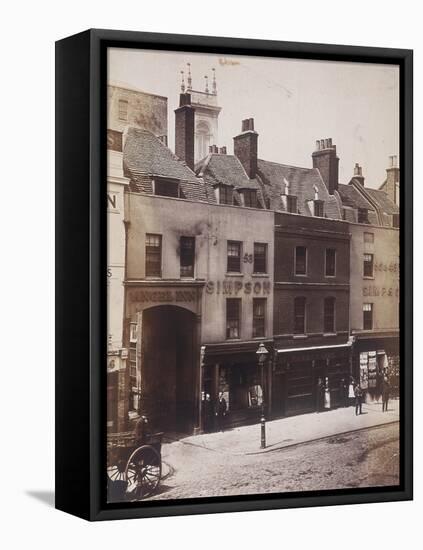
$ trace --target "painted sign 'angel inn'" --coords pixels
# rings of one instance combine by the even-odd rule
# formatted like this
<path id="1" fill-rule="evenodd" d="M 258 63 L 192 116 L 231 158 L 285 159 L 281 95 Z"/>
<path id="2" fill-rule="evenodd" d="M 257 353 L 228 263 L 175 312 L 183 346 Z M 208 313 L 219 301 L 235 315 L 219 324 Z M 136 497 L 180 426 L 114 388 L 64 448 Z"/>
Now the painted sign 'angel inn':
<path id="1" fill-rule="evenodd" d="M 333 407 L 342 401 L 342 383 L 359 376 L 370 400 L 377 393 L 380 373 L 387 368 L 394 380 L 398 372 L 398 303 L 399 273 L 399 266 L 398 201 L 399 170 L 394 157 L 380 190 L 366 187 L 361 167 L 356 164 L 349 184 L 339 183 L 337 150 L 331 139 L 318 140 L 310 156 L 310 167 L 301 168 L 260 159 L 259 138 L 252 118 L 243 120 L 233 141 L 233 155 L 226 146 L 217 147 L 219 107 L 215 80 L 211 90 L 199 91 L 183 87 L 175 117 L 175 152 L 168 147 L 167 98 L 118 86 L 109 86 L 108 143 L 108 429 L 113 432 L 127 430 L 140 414 L 146 414 L 159 430 L 189 433 L 215 429 L 207 407 L 222 391 L 228 406 L 226 421 L 230 426 L 257 421 L 263 401 L 268 418 L 315 410 L 318 379 L 328 379 Z M 261 343 L 269 351 L 261 377 L 256 353 Z"/>

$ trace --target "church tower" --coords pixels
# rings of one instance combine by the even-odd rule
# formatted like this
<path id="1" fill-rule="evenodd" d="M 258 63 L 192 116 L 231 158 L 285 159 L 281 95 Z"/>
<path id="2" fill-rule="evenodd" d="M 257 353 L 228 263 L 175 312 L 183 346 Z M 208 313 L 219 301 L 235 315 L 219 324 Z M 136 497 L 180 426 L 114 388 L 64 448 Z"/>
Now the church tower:
<path id="1" fill-rule="evenodd" d="M 196 163 L 206 157 L 209 152 L 209 146 L 218 144 L 218 117 L 222 107 L 218 107 L 217 96 L 217 87 L 215 69 L 212 69 L 212 78 L 211 87 L 209 87 L 209 77 L 204 75 L 204 91 L 197 90 L 193 89 L 192 85 L 191 64 L 187 63 L 187 81 L 185 86 L 185 72 L 181 71 L 182 78 L 181 89 L 182 93 L 189 93 L 191 96 L 191 104 L 195 111 L 195 119 L 194 124 L 195 140 L 194 161 Z"/>

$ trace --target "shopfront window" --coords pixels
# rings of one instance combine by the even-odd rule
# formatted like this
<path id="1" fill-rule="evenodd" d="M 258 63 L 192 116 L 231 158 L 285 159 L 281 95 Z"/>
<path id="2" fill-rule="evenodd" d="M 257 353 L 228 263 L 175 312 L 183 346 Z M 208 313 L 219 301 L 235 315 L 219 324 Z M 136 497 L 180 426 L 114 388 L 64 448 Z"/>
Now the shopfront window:
<path id="1" fill-rule="evenodd" d="M 236 339 L 240 338 L 240 323 L 241 303 L 241 299 L 237 298 L 230 298 L 226 300 L 226 339 Z"/>
<path id="2" fill-rule="evenodd" d="M 235 241 L 227 241 L 227 271 L 230 272 L 237 272 L 237 273 L 241 271 L 241 242 Z"/>
<path id="3" fill-rule="evenodd" d="M 264 337 L 265 335 L 265 316 L 267 299 L 263 298 L 253 298 L 253 338 Z"/>

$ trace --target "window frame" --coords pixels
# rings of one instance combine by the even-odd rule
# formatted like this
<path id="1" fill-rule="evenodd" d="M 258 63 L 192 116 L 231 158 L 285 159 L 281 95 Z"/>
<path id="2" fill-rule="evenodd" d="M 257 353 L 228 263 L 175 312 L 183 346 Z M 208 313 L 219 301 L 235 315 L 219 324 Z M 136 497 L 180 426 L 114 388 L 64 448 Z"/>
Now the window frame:
<path id="1" fill-rule="evenodd" d="M 324 298 L 323 319 L 323 334 L 336 334 L 336 298 L 333 296 L 328 296 Z M 330 303 L 332 306 L 329 316 L 326 306 Z M 332 318 L 331 319 L 331 325 L 329 328 L 326 324 L 328 317 Z M 330 330 L 327 329 L 330 328 Z"/>
<path id="2" fill-rule="evenodd" d="M 306 246 L 295 246 L 294 249 L 294 275 L 296 276 L 303 277 L 307 277 L 308 271 L 308 250 Z M 303 273 L 298 273 L 297 270 L 297 251 L 300 247 L 301 248 L 305 250 L 305 272 Z"/>
<path id="3" fill-rule="evenodd" d="M 330 278 L 334 278 L 336 277 L 337 265 L 337 249 L 332 247 L 328 247 L 330 248 L 325 248 L 325 264 L 324 269 L 325 277 Z M 334 253 L 333 266 L 333 274 L 328 274 L 328 252 L 331 251 Z"/>
<path id="4" fill-rule="evenodd" d="M 241 339 L 241 320 L 242 302 L 241 298 L 226 298 L 226 340 L 237 340 Z M 233 311 L 228 307 L 230 302 L 233 304 L 237 304 L 236 310 L 237 312 L 237 317 L 229 317 L 229 313 Z M 230 333 L 231 330 L 237 330 L 237 336 L 231 336 Z M 231 327 L 228 325 L 232 322 L 237 322 L 236 327 L 233 326 Z"/>
<path id="5" fill-rule="evenodd" d="M 362 307 L 363 317 L 363 330 L 373 330 L 374 322 L 374 303 L 363 303 L 363 309 Z M 367 313 L 370 312 L 370 327 L 365 326 L 365 314 Z M 370 306 L 370 308 L 365 310 L 365 306 Z"/>
<path id="6" fill-rule="evenodd" d="M 258 201 L 257 190 L 255 189 L 244 189 L 242 192 L 243 197 L 244 201 L 244 207 L 254 208 L 258 208 Z M 254 201 L 251 200 L 251 197 L 254 197 Z M 247 197 L 249 197 L 249 199 L 247 202 Z M 251 204 L 247 204 L 248 201 Z"/>
<path id="7" fill-rule="evenodd" d="M 242 247 L 242 241 L 228 240 L 227 241 L 226 266 L 227 273 L 241 273 L 241 267 Z M 232 255 L 230 257 L 229 252 L 229 248 L 233 245 L 237 245 L 239 250 L 239 254 L 238 258 L 239 262 L 239 268 L 238 270 L 230 269 L 229 260 L 231 258 L 237 257 Z"/>
<path id="8" fill-rule="evenodd" d="M 363 255 L 363 278 L 369 279 L 373 279 L 374 277 L 374 255 L 373 253 L 365 252 Z M 371 274 L 366 274 L 366 268 L 370 263 L 371 269 Z M 371 262 L 366 261 L 366 256 L 372 257 L 371 258 Z"/>
<path id="9" fill-rule="evenodd" d="M 146 278 L 162 278 L 162 254 L 163 242 L 162 235 L 153 233 L 146 233 L 145 238 L 145 274 Z M 159 245 L 158 247 L 154 247 L 150 245 L 150 248 L 158 248 L 159 252 L 156 254 L 159 258 L 159 274 L 155 273 L 149 273 L 147 267 L 148 263 L 147 259 L 149 255 L 148 248 L 149 245 L 147 243 L 148 237 L 158 237 Z M 151 250 L 150 253 L 151 255 Z"/>
<path id="10" fill-rule="evenodd" d="M 293 213 L 297 214 L 298 212 L 298 199 L 296 195 L 286 195 L 286 199 L 287 203 L 286 204 L 286 208 L 288 213 Z M 294 208 L 291 207 L 294 205 Z"/>
<path id="11" fill-rule="evenodd" d="M 313 204 L 313 214 L 315 217 L 319 217 L 323 218 L 324 216 L 324 201 L 320 199 L 314 199 Z M 317 212 L 317 210 L 320 210 L 320 212 Z"/>
<path id="12" fill-rule="evenodd" d="M 195 261 L 196 241 L 195 236 L 180 236 L 179 244 L 180 270 L 180 278 L 193 279 L 195 276 Z M 191 270 L 191 274 L 182 274 L 183 267 L 190 267 L 182 265 L 183 255 L 183 248 L 182 244 L 183 240 L 186 242 L 191 242 L 193 246 L 192 247 L 192 259 Z M 184 250 L 188 250 L 187 248 Z"/>
<path id="13" fill-rule="evenodd" d="M 181 188 L 180 181 L 175 179 L 167 178 L 163 178 L 157 177 L 159 178 L 154 178 L 153 183 L 153 193 L 155 196 L 175 198 L 181 198 Z M 163 186 L 174 186 L 177 190 L 177 194 L 173 194 L 157 193 L 157 188 Z"/>
<path id="14" fill-rule="evenodd" d="M 253 247 L 253 273 L 256 274 L 268 274 L 268 243 L 256 242 L 254 242 Z M 264 270 L 257 270 L 256 267 L 256 245 L 263 246 L 264 248 Z"/>
<path id="15" fill-rule="evenodd" d="M 118 120 L 124 122 L 128 122 L 129 102 L 127 99 L 121 98 L 119 99 L 118 100 Z M 126 105 L 124 117 L 121 116 L 121 115 L 123 111 L 121 108 L 122 105 Z"/>
<path id="16" fill-rule="evenodd" d="M 294 299 L 294 304 L 293 327 L 293 336 L 303 336 L 307 334 L 307 299 L 303 296 L 295 296 Z M 301 316 L 303 319 L 302 331 L 297 331 L 297 319 L 299 316 L 297 312 L 297 305 L 300 301 L 303 305 L 303 312 Z"/>
<path id="17" fill-rule="evenodd" d="M 234 204 L 234 191 L 232 187 L 227 185 L 220 184 L 218 187 L 219 201 L 217 202 L 221 205 L 226 205 L 233 206 Z M 225 194 L 230 193 L 231 198 L 231 202 L 227 202 L 225 199 L 225 202 L 222 202 L 222 192 L 223 188 L 225 190 Z"/>
<path id="18" fill-rule="evenodd" d="M 266 338 L 266 324 L 267 302 L 267 298 L 253 298 L 253 315 L 252 338 Z M 254 313 L 256 313 L 255 306 L 261 304 L 263 308 L 263 316 L 258 316 Z M 262 330 L 262 334 L 255 334 L 257 328 L 256 323 L 258 321 Z"/>

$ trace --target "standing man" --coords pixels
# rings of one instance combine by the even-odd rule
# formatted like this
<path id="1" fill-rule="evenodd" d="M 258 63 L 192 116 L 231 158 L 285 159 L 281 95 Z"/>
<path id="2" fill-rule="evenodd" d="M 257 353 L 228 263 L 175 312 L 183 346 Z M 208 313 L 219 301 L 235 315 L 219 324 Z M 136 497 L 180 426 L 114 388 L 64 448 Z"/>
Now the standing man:
<path id="1" fill-rule="evenodd" d="M 361 415 L 362 413 L 362 399 L 363 393 L 360 385 L 358 381 L 354 387 L 355 403 L 355 414 L 357 415 Z"/>
<path id="2" fill-rule="evenodd" d="M 218 430 L 223 432 L 224 424 L 224 417 L 226 416 L 227 406 L 225 398 L 223 397 L 223 393 L 221 390 L 218 395 L 218 399 L 216 407 L 216 413 Z"/>
<path id="3" fill-rule="evenodd" d="M 388 405 L 390 394 L 390 386 L 389 381 L 385 373 L 383 380 L 382 393 L 382 412 L 388 411 Z"/>
<path id="4" fill-rule="evenodd" d="M 321 412 L 323 407 L 324 395 L 324 385 L 321 377 L 319 377 L 318 380 L 316 390 L 316 412 Z"/>

